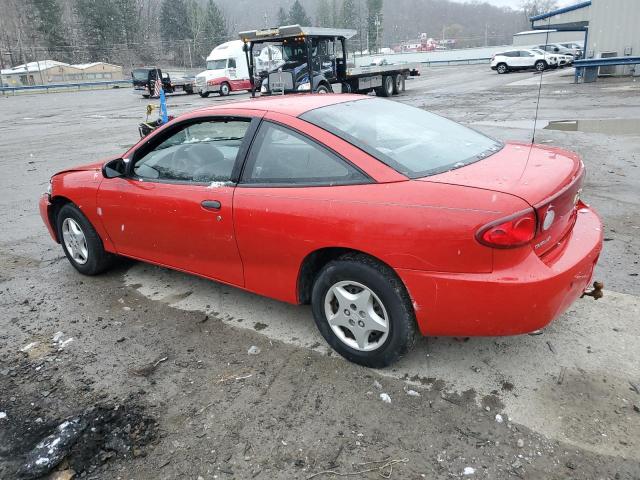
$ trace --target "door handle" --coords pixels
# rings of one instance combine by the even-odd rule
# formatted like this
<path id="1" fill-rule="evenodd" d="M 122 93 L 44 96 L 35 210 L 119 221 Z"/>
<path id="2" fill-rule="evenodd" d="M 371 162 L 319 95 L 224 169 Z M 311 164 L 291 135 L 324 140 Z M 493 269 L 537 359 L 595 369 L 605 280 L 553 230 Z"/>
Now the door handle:
<path id="1" fill-rule="evenodd" d="M 201 206 L 205 209 L 210 210 L 219 210 L 221 207 L 221 202 L 216 200 L 206 200 L 201 202 Z"/>

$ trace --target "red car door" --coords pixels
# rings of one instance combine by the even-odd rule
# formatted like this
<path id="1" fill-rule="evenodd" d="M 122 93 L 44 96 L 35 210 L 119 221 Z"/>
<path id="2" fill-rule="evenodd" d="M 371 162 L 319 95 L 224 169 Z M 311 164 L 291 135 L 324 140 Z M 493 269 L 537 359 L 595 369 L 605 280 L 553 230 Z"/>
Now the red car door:
<path id="1" fill-rule="evenodd" d="M 307 253 L 325 245 L 339 245 L 343 239 L 362 235 L 355 217 L 354 209 L 362 210 L 361 203 L 344 204 L 344 198 L 366 198 L 374 194 L 375 182 L 360 169 L 310 138 L 279 123 L 269 121 L 265 118 L 260 125 L 254 139 L 244 167 L 242 177 L 234 194 L 234 220 L 244 267 L 245 288 L 270 297 L 291 302 L 296 302 L 296 284 L 301 262 Z"/>
<path id="2" fill-rule="evenodd" d="M 190 272 L 239 286 L 244 285 L 243 271 L 233 226 L 232 204 L 235 185 L 231 179 L 250 135 L 251 118 L 213 118 L 191 119 L 159 133 L 130 156 L 127 176 L 103 180 L 98 192 L 98 213 L 118 253 L 124 255 Z"/>

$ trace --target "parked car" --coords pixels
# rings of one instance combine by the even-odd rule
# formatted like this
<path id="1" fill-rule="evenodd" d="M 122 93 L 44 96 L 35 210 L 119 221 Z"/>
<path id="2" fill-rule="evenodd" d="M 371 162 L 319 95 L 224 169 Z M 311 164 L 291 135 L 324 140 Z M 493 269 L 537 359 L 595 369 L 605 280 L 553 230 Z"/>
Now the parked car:
<path id="1" fill-rule="evenodd" d="M 549 63 L 551 68 L 566 67 L 569 63 L 569 61 L 573 61 L 573 57 L 565 56 L 560 54 L 554 53 L 550 53 L 540 49 L 536 48 L 532 48 L 531 51 L 539 54 L 544 56 L 544 57 Z"/>
<path id="2" fill-rule="evenodd" d="M 562 46 L 570 50 L 576 60 L 582 58 L 583 56 L 583 45 L 579 43 L 573 42 L 569 42 L 565 43 L 560 43 Z"/>
<path id="3" fill-rule="evenodd" d="M 266 98 L 200 109 L 167 122 L 118 158 L 69 168 L 54 175 L 40 202 L 40 213 L 53 239 L 60 243 L 71 265 L 83 275 L 103 273 L 119 255 L 191 273 L 292 304 L 311 304 L 316 325 L 330 346 L 350 361 L 373 367 L 386 367 L 408 351 L 416 334 L 441 336 L 514 335 L 541 329 L 563 312 L 586 290 L 602 246 L 603 227 L 597 214 L 580 200 L 585 166 L 576 154 L 554 147 L 501 142 L 426 111 L 399 103 L 365 96 L 332 94 Z"/>
<path id="4" fill-rule="evenodd" d="M 557 68 L 558 64 L 558 58 L 554 55 L 548 54 L 545 52 L 528 49 L 519 49 L 493 54 L 491 61 L 491 69 L 495 70 L 500 74 L 508 73 L 510 71 L 529 69 L 534 69 L 538 71 L 543 71 L 549 68 Z"/>
<path id="5" fill-rule="evenodd" d="M 574 52 L 570 49 L 559 44 L 551 43 L 549 44 L 537 46 L 533 48 L 544 51 L 548 53 L 555 54 L 559 56 L 559 66 L 561 67 L 573 64 L 574 58 Z"/>
<path id="6" fill-rule="evenodd" d="M 207 97 L 212 93 L 217 93 L 221 96 L 229 95 L 233 91 L 251 90 L 251 84 L 245 52 L 243 50 L 243 42 L 239 40 L 235 40 L 221 44 L 213 49 L 206 61 L 207 69 L 197 75 L 195 80 L 196 88 L 201 97 Z"/>

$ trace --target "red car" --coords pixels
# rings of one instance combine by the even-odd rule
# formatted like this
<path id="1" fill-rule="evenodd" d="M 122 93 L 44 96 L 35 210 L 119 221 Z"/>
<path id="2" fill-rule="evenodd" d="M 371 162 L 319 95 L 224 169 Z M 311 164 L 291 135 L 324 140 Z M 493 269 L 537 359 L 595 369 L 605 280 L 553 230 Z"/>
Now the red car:
<path id="1" fill-rule="evenodd" d="M 93 275 L 106 270 L 118 254 L 198 275 L 297 305 L 311 303 L 316 325 L 329 344 L 346 359 L 375 368 L 389 365 L 409 349 L 416 333 L 435 336 L 515 335 L 540 329 L 568 308 L 587 288 L 602 246 L 602 224 L 597 214 L 580 200 L 585 166 L 576 154 L 555 148 L 516 143 L 503 143 L 431 113 L 396 102 L 358 95 L 311 95 L 267 98 L 205 108 L 179 117 L 142 140 L 119 158 L 69 169 L 53 175 L 49 192 L 40 200 L 40 211 L 53 239 L 61 244 L 71 264 L 82 274 Z"/>

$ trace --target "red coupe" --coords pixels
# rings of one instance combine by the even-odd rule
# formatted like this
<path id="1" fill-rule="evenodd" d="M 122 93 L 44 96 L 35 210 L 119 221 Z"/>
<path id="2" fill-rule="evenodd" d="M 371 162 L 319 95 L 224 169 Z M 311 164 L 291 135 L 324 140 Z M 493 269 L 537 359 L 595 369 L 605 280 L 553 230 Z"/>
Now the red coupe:
<path id="1" fill-rule="evenodd" d="M 60 243 L 71 264 L 82 274 L 96 275 L 110 266 L 117 254 L 198 275 L 297 305 L 311 303 L 315 321 L 324 338 L 337 352 L 353 362 L 375 367 L 387 366 L 408 350 L 416 333 L 435 336 L 515 335 L 540 329 L 568 308 L 587 288 L 602 246 L 602 224 L 597 214 L 580 200 L 585 167 L 577 155 L 560 149 L 519 143 L 503 143 L 431 113 L 396 102 L 358 95 L 312 95 L 265 98 L 205 108 L 180 116 L 141 141 L 119 158 L 69 169 L 53 175 L 49 191 L 40 200 L 40 212 L 54 240 Z"/>

